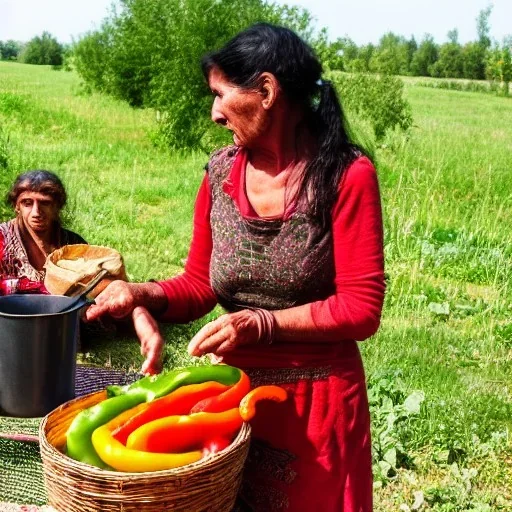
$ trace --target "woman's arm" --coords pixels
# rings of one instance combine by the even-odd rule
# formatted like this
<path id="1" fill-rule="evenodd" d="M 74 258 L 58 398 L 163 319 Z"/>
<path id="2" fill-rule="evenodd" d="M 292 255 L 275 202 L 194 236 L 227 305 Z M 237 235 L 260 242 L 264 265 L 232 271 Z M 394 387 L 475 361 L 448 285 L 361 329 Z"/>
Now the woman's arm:
<path id="1" fill-rule="evenodd" d="M 333 245 L 335 268 L 335 293 L 324 300 L 283 310 L 273 311 L 275 321 L 271 327 L 274 331 L 273 342 L 339 342 L 345 339 L 363 340 L 375 333 L 378 328 L 385 290 L 383 256 L 382 216 L 377 175 L 369 159 L 359 158 L 347 170 L 340 185 L 338 198 L 332 213 Z M 231 350 L 238 344 L 257 343 L 264 329 L 272 323 L 266 322 L 249 310 L 242 311 L 222 316 L 201 329 L 189 344 L 189 351 L 193 356 L 210 352 L 221 355 Z"/>
<path id="2" fill-rule="evenodd" d="M 377 177 L 374 167 L 367 158 L 359 158 L 347 169 L 340 186 L 339 196 L 332 213 L 333 247 L 335 266 L 335 293 L 327 299 L 302 306 L 274 312 L 277 324 L 275 337 L 276 341 L 297 341 L 314 339 L 323 342 L 335 342 L 345 339 L 363 340 L 374 334 L 379 327 L 385 289 L 381 203 Z"/>

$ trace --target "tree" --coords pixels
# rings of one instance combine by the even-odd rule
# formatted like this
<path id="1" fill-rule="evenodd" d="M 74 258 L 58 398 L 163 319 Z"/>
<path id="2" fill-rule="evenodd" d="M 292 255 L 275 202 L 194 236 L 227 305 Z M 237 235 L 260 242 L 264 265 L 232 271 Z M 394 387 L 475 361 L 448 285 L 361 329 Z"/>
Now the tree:
<path id="1" fill-rule="evenodd" d="M 429 34 L 426 34 L 420 44 L 412 59 L 410 68 L 413 76 L 431 76 L 431 68 L 438 59 L 438 54 L 439 52 L 438 47 L 434 41 L 433 36 Z"/>
<path id="2" fill-rule="evenodd" d="M 455 28 L 449 31 L 448 30 L 447 36 L 449 43 L 451 43 L 454 45 L 458 44 L 458 29 Z"/>
<path id="3" fill-rule="evenodd" d="M 488 7 L 480 11 L 478 16 L 476 20 L 477 22 L 477 26 L 478 42 L 481 47 L 485 50 L 489 49 L 491 45 L 490 32 L 490 26 L 489 21 L 490 15 L 492 11 L 493 6 L 491 3 Z"/>
<path id="4" fill-rule="evenodd" d="M 463 78 L 481 80 L 485 79 L 485 63 L 487 50 L 481 46 L 481 44 L 477 42 L 469 42 L 462 49 Z"/>
<path id="5" fill-rule="evenodd" d="M 86 84 L 91 89 L 95 89 L 111 95 L 117 96 L 116 92 L 111 86 L 111 78 L 113 73 L 111 69 L 113 45 L 113 28 L 108 22 L 104 22 L 100 30 L 86 34 L 72 49 L 72 57 L 75 68 Z"/>
<path id="6" fill-rule="evenodd" d="M 448 32 L 448 38 L 449 42 L 442 45 L 439 50 L 439 57 L 437 61 L 430 69 L 432 76 L 447 78 L 463 78 L 463 65 L 462 50 L 460 45 L 458 42 L 458 29 L 454 29 Z"/>
<path id="7" fill-rule="evenodd" d="M 370 69 L 375 72 L 394 75 L 408 74 L 408 47 L 407 42 L 403 36 L 398 36 L 389 31 L 381 39 L 370 61 Z"/>
<path id="8" fill-rule="evenodd" d="M 369 64 L 375 49 L 374 45 L 370 43 L 370 44 L 359 47 L 348 37 L 344 37 L 337 40 L 340 45 L 343 58 L 343 63 L 345 71 L 354 72 L 369 72 Z"/>
<path id="9" fill-rule="evenodd" d="M 505 40 L 501 48 L 497 43 L 489 52 L 486 68 L 486 72 L 487 78 L 502 85 L 503 93 L 508 96 L 509 94 L 510 83 L 512 80 L 512 39 L 509 41 Z"/>
<path id="10" fill-rule="evenodd" d="M 29 64 L 48 65 L 58 66 L 62 65 L 63 57 L 63 47 L 50 33 L 45 31 L 40 37 L 38 36 L 34 37 L 25 47 L 21 55 L 21 61 Z"/>
<path id="11" fill-rule="evenodd" d="M 121 11 L 112 13 L 99 32 L 90 33 L 76 44 L 74 58 L 76 69 L 89 86 L 122 99 L 137 107 L 151 107 L 159 112 L 160 128 L 156 139 L 174 148 L 199 147 L 212 146 L 219 136 L 225 140 L 226 135 L 208 121 L 211 98 L 199 65 L 201 57 L 208 52 L 220 47 L 230 38 L 243 29 L 258 21 L 268 21 L 288 25 L 314 44 L 314 36 L 309 12 L 299 8 L 277 7 L 262 0 L 149 0 L 121 0 Z"/>
<path id="12" fill-rule="evenodd" d="M 418 49 L 418 45 L 413 35 L 406 43 L 407 53 L 407 69 L 408 73 L 410 73 L 412 60 L 414 56 Z"/>
<path id="13" fill-rule="evenodd" d="M 329 43 L 326 29 L 322 29 L 316 38 L 311 42 L 319 59 L 322 63 L 325 70 L 337 70 L 344 71 L 343 46 L 341 39 Z"/>
<path id="14" fill-rule="evenodd" d="M 8 40 L 5 42 L 0 41 L 0 58 L 3 60 L 16 60 L 22 49 L 22 43 L 12 40 Z"/>

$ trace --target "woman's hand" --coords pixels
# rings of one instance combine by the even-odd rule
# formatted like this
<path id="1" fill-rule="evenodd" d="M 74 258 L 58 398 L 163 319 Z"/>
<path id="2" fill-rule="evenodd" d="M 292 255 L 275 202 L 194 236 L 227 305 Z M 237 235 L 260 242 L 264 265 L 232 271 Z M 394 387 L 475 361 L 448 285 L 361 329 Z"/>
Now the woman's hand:
<path id="1" fill-rule="evenodd" d="M 235 346 L 256 343 L 261 340 L 266 333 L 263 332 L 265 327 L 262 323 L 260 315 L 255 311 L 246 309 L 238 312 L 226 314 L 207 324 L 193 337 L 188 346 L 188 351 L 190 355 L 199 357 L 205 354 L 213 354 L 215 363 L 223 359 L 220 356 L 235 349 Z"/>
<path id="2" fill-rule="evenodd" d="M 137 335 L 141 344 L 141 354 L 146 357 L 140 371 L 146 375 L 153 375 L 161 372 L 162 368 L 162 355 L 164 344 L 165 343 L 158 328 L 158 324 L 146 308 L 139 306 L 134 308 L 132 314 L 133 324 Z"/>
<path id="3" fill-rule="evenodd" d="M 136 303 L 135 293 L 134 289 L 137 285 L 133 283 L 129 283 L 120 280 L 116 280 L 109 284 L 95 299 L 95 303 L 88 308 L 86 312 L 86 317 L 87 321 L 93 321 L 98 319 L 104 315 L 108 315 L 116 319 L 124 318 L 131 314 L 137 304 Z"/>

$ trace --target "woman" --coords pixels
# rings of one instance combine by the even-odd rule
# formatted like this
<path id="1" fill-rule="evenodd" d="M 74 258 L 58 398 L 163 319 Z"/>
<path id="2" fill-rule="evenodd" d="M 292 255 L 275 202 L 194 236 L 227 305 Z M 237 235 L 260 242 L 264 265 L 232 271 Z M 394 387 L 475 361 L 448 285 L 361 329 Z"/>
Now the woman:
<path id="1" fill-rule="evenodd" d="M 18 176 L 12 186 L 7 196 L 7 203 L 12 206 L 16 214 L 15 218 L 7 222 L 0 224 L 0 278 L 5 281 L 16 280 L 25 288 L 44 291 L 43 281 L 45 273 L 44 266 L 47 257 L 53 250 L 68 244 L 86 243 L 82 237 L 75 233 L 65 229 L 61 226 L 60 213 L 66 202 L 66 192 L 60 179 L 52 172 L 45 170 L 32 170 Z"/>
<path id="2" fill-rule="evenodd" d="M 211 157 L 196 201 L 193 238 L 183 275 L 158 283 L 112 283 L 86 313 L 91 320 L 103 314 L 121 317 L 143 304 L 163 321 L 186 322 L 204 315 L 219 302 L 229 312 L 202 328 L 189 343 L 190 355 L 211 354 L 214 358 L 245 369 L 255 385 L 274 383 L 287 388 L 290 398 L 285 404 L 262 403 L 253 427 L 253 440 L 240 495 L 246 509 L 262 511 L 369 511 L 373 509 L 369 417 L 365 378 L 357 342 L 374 334 L 379 325 L 384 292 L 381 207 L 375 169 L 362 150 L 350 142 L 343 121 L 343 114 L 332 84 L 321 79 L 322 68 L 310 47 L 289 29 L 259 23 L 235 36 L 225 47 L 203 58 L 202 69 L 214 96 L 211 119 L 233 132 L 234 146 L 220 150 Z M 149 325 L 145 337 L 155 335 Z"/>

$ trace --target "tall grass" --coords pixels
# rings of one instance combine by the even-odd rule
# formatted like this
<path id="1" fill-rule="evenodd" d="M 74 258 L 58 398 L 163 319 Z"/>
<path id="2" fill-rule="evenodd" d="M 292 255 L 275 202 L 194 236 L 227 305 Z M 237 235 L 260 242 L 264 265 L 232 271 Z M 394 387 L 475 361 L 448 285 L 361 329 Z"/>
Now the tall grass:
<path id="1" fill-rule="evenodd" d="M 372 407 L 375 432 L 383 432 L 381 421 L 389 422 L 384 441 L 390 448 L 385 456 L 391 469 L 380 461 L 375 500 L 377 510 L 410 510 L 413 505 L 433 510 L 508 510 L 512 507 L 511 428 L 512 408 L 512 192 L 510 173 L 512 166 L 512 100 L 491 95 L 425 88 L 407 82 L 406 95 L 413 108 L 414 126 L 407 135 L 392 132 L 376 149 L 385 220 L 386 269 L 388 284 L 382 327 L 377 335 L 361 345 L 371 389 L 393 396 Z M 180 271 L 190 240 L 193 203 L 207 154 L 171 154 L 150 144 L 155 122 L 152 111 L 137 111 L 106 97 L 83 95 L 75 74 L 13 63 L 0 63 L 0 184 L 4 192 L 17 172 L 36 167 L 53 169 L 62 176 L 70 195 L 67 217 L 69 225 L 92 243 L 113 246 L 123 254 L 131 280 L 162 278 Z M 135 339 L 107 340 L 95 341 L 83 357 L 92 362 L 127 367 L 141 365 Z M 185 344 L 205 320 L 188 325 L 166 327 L 166 365 L 185 363 Z M 396 396 L 406 396 L 418 389 L 424 397 L 419 414 L 397 416 Z M 0 212 L 3 221 L 11 214 L 5 207 Z"/>

